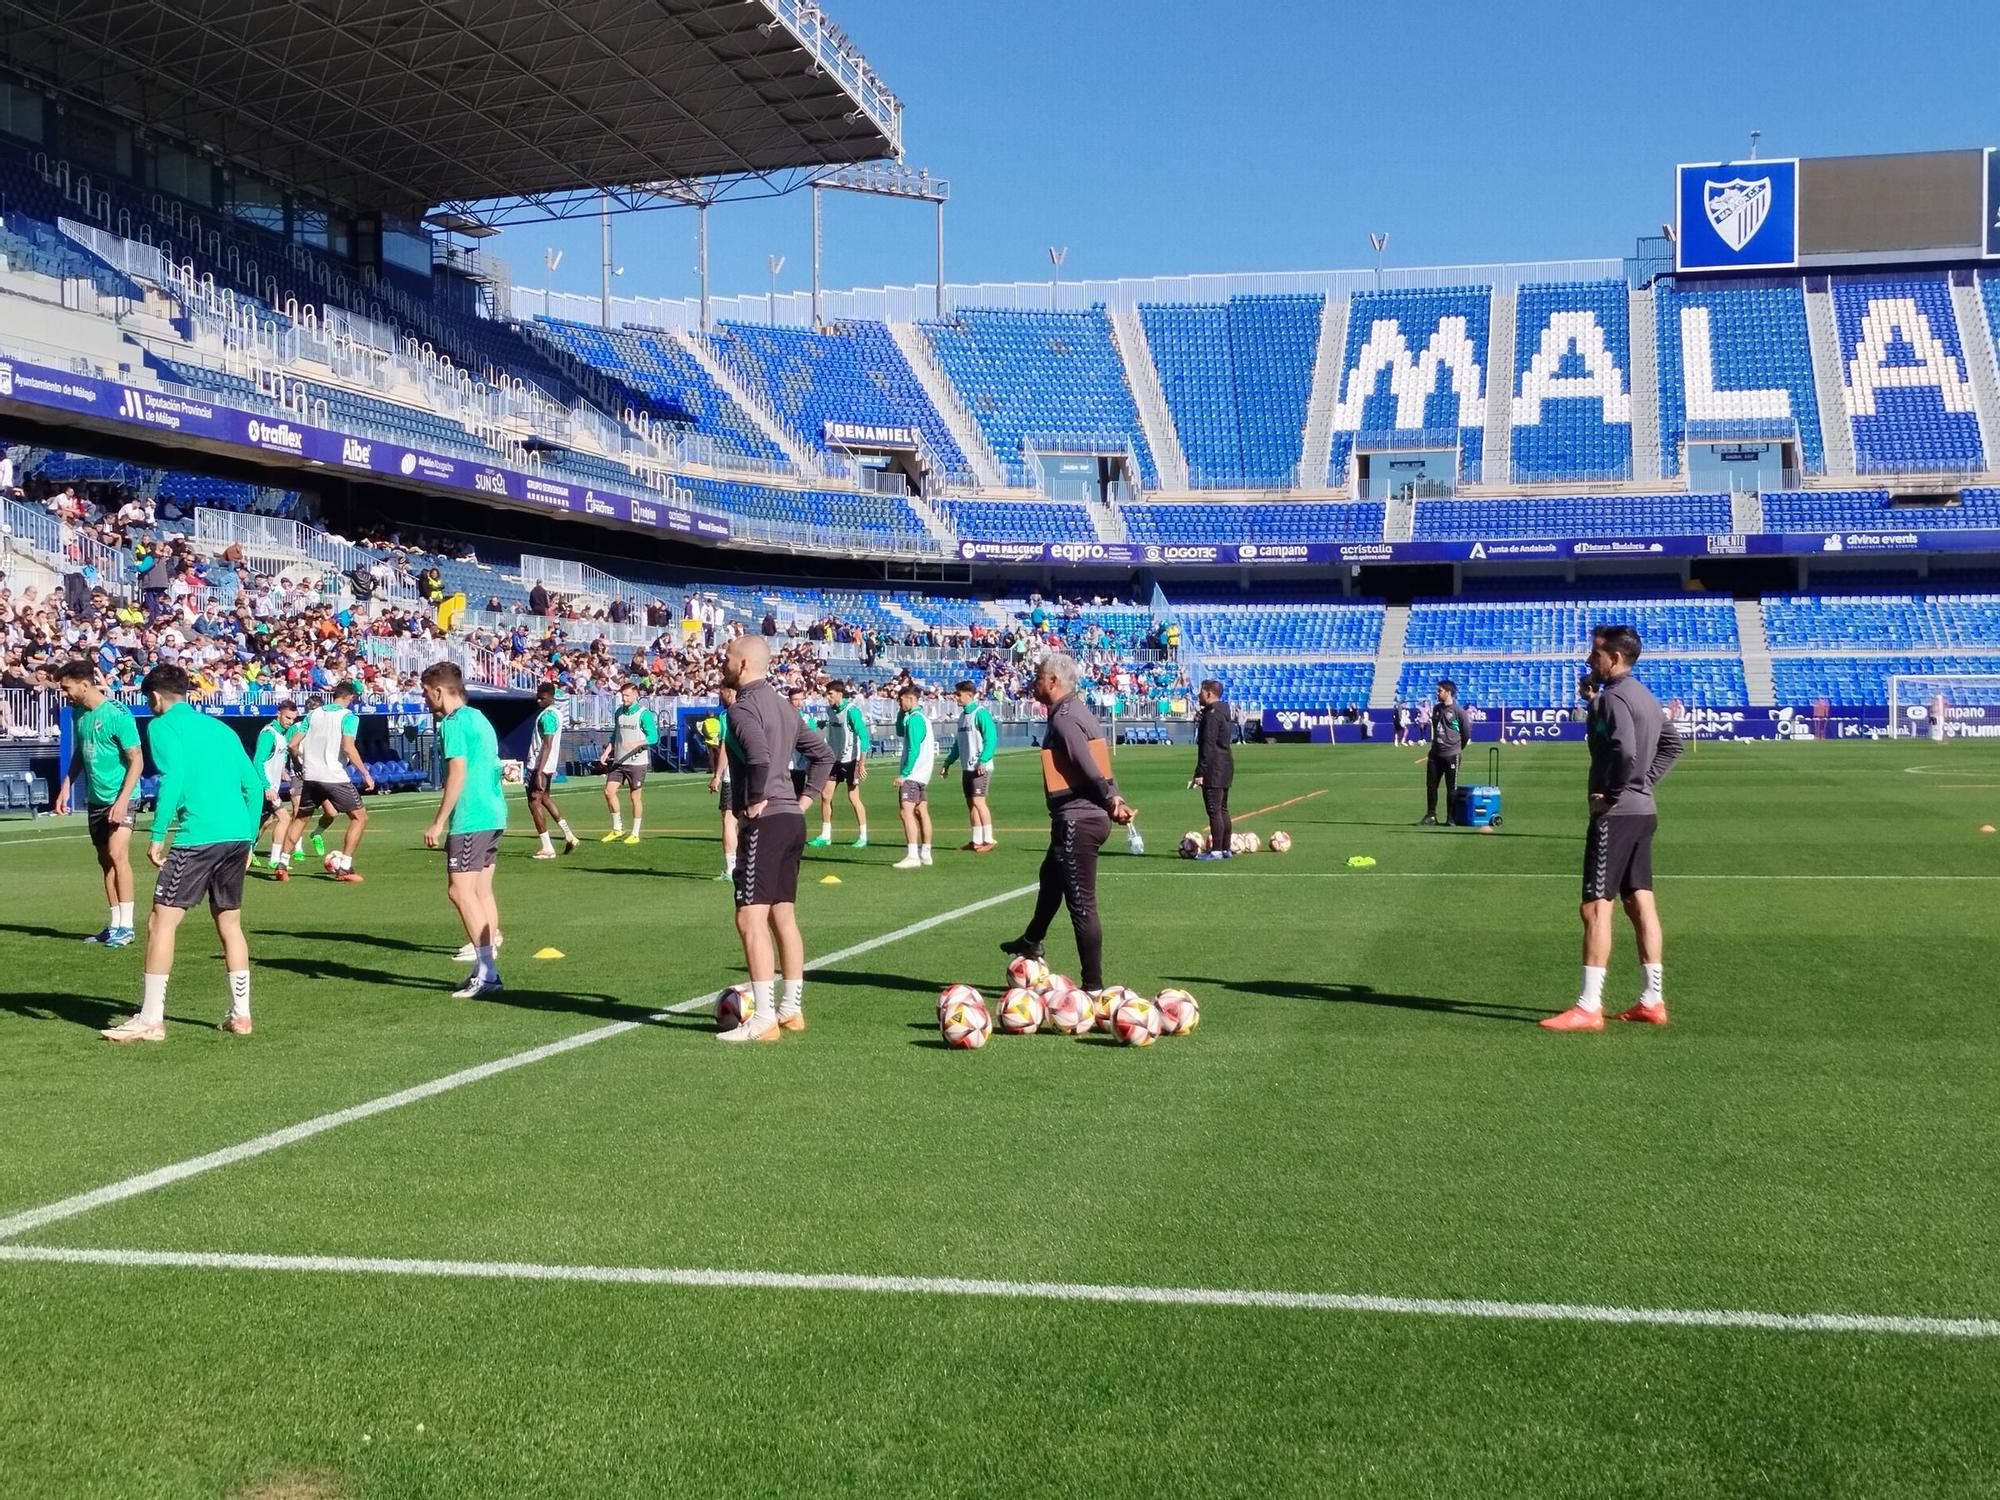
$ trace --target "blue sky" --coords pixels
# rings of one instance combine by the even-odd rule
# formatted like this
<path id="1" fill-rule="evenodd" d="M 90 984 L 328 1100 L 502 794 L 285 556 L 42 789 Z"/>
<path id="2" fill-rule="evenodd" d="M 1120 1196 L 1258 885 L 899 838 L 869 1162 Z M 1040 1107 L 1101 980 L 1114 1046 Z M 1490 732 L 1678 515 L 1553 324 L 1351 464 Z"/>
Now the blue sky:
<path id="1" fill-rule="evenodd" d="M 1816 156 L 2000 144 L 2000 5 L 1964 0 L 1736 4 L 1689 0 L 1672 7 L 1405 0 L 1362 7 L 1333 0 L 1238 6 L 1179 0 L 1023 0 L 981 6 L 940 0 L 827 0 L 830 12 L 904 101 L 907 159 L 951 179 L 946 271 L 952 281 L 1046 279 L 1049 244 L 1068 245 L 1065 278 L 1367 266 L 1369 230 L 1389 232 L 1388 263 L 1408 265 L 1620 256 L 1670 214 L 1673 163 L 1742 156 L 1756 127 L 1766 156 Z M 929 281 L 933 257 L 929 208 L 828 194 L 823 281 L 829 288 Z M 711 214 L 711 286 L 717 294 L 764 291 L 768 254 L 786 255 L 781 289 L 808 285 L 809 213 L 805 197 L 719 208 Z M 693 213 L 669 210 L 616 220 L 617 293 L 683 297 L 695 293 Z M 597 236 L 594 222 L 510 230 L 497 245 L 521 285 L 597 294 Z M 547 245 L 566 252 L 552 279 L 541 267 Z"/>

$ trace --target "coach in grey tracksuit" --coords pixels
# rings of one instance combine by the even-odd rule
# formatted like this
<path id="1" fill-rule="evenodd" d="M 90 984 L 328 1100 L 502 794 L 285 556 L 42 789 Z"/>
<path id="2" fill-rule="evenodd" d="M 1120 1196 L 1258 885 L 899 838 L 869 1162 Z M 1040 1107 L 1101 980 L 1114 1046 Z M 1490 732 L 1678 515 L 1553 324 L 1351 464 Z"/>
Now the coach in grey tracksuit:
<path id="1" fill-rule="evenodd" d="M 1201 789 L 1210 832 L 1210 853 L 1226 858 L 1230 850 L 1233 826 L 1228 807 L 1228 793 L 1233 781 L 1232 716 L 1228 703 L 1222 699 L 1221 681 L 1209 678 L 1199 685 L 1196 737 L 1197 762 L 1193 783 Z"/>
<path id="2" fill-rule="evenodd" d="M 1441 679 L 1436 686 L 1437 695 L 1429 717 L 1429 749 L 1426 761 L 1426 789 L 1427 811 L 1420 824 L 1429 825 L 1437 823 L 1438 788 L 1443 784 L 1448 819 L 1455 789 L 1461 753 L 1469 737 L 1469 720 L 1456 698 L 1456 685 L 1451 679 Z"/>
<path id="3" fill-rule="evenodd" d="M 1104 743 L 1103 729 L 1077 689 L 1079 670 L 1075 659 L 1065 654 L 1053 652 L 1041 661 L 1034 686 L 1035 697 L 1049 708 L 1043 744 L 1046 799 L 1051 818 L 1051 842 L 1041 867 L 1037 907 L 1022 937 L 1000 945 L 1009 955 L 1041 957 L 1045 938 L 1057 912 L 1067 904 L 1078 949 L 1081 987 L 1094 993 L 1102 988 L 1102 934 L 1095 893 L 1098 852 L 1113 824 L 1130 824 L 1136 811 L 1121 798 L 1115 780 L 1098 763 L 1096 746 Z"/>
<path id="4" fill-rule="evenodd" d="M 1630 675 L 1642 649 L 1639 636 L 1630 626 L 1610 625 L 1596 629 L 1588 666 L 1600 689 L 1589 709 L 1587 725 L 1590 759 L 1587 788 L 1589 812 L 1579 913 L 1582 924 L 1582 973 L 1578 997 L 1569 1009 L 1541 1021 L 1542 1026 L 1560 1031 L 1602 1027 L 1602 994 L 1612 943 L 1612 902 L 1621 901 L 1633 927 L 1643 977 L 1638 1001 L 1618 1015 L 1620 1021 L 1662 1024 L 1667 1020 L 1662 984 L 1662 932 L 1654 900 L 1651 843 L 1658 822 L 1654 790 L 1682 752 L 1681 738 L 1651 692 Z"/>

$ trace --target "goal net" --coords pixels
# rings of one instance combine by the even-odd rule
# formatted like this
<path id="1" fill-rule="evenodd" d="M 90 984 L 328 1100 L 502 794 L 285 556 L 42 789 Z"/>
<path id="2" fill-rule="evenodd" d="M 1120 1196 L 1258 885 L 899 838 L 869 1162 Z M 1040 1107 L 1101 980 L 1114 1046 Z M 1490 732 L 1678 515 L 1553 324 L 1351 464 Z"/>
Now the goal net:
<path id="1" fill-rule="evenodd" d="M 2000 738 L 2000 674 L 1934 674 L 1930 675 L 1892 675 L 1888 680 L 1888 723 L 1891 736 L 1942 740 L 1948 738 Z"/>

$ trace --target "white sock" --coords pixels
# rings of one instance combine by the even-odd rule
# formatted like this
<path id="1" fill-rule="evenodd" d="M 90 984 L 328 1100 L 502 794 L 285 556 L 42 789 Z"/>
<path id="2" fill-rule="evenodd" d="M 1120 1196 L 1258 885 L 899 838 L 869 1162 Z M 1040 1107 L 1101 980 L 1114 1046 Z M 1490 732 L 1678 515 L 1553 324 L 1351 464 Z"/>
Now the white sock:
<path id="1" fill-rule="evenodd" d="M 1605 967 L 1584 965 L 1582 969 L 1581 991 L 1575 1004 L 1580 1008 L 1591 1013 L 1600 1012 L 1602 1007 L 1602 993 L 1606 975 Z"/>
<path id="2" fill-rule="evenodd" d="M 832 823 L 830 819 L 823 819 L 821 823 L 819 836 L 821 839 L 830 841 L 832 836 Z"/>
<path id="3" fill-rule="evenodd" d="M 135 903 L 128 901 L 119 903 L 118 908 L 119 920 L 118 925 L 127 930 L 132 930 L 134 926 L 134 917 Z"/>
<path id="4" fill-rule="evenodd" d="M 642 819 L 635 817 L 631 826 L 631 835 L 635 837 L 640 835 L 642 824 Z"/>
<path id="5" fill-rule="evenodd" d="M 798 1014 L 802 1009 L 803 979 L 786 978 L 782 984 L 782 1001 L 779 1008 L 779 1014 L 784 1015 Z"/>
<path id="6" fill-rule="evenodd" d="M 551 835 L 545 830 L 539 836 L 541 852 L 548 853 L 553 853 Z"/>
<path id="7" fill-rule="evenodd" d="M 920 858 L 919 845 L 915 843 L 908 843 L 906 846 L 906 858 L 914 860 Z"/>
<path id="8" fill-rule="evenodd" d="M 475 945 L 476 969 L 479 976 L 489 980 L 498 978 L 497 967 L 495 960 L 495 944 Z"/>
<path id="9" fill-rule="evenodd" d="M 994 843 L 994 830 L 992 825 L 981 825 L 976 834 L 976 842 L 985 843 Z"/>
<path id="10" fill-rule="evenodd" d="M 761 1024 L 767 1024 L 775 1020 L 776 1013 L 773 1000 L 774 981 L 768 979 L 761 981 L 751 981 L 754 999 L 754 1020 Z"/>
<path id="11" fill-rule="evenodd" d="M 926 842 L 919 846 L 920 855 L 923 859 L 928 860 L 932 857 L 932 847 L 930 843 Z"/>
<path id="12" fill-rule="evenodd" d="M 612 831 L 615 833 L 622 833 L 624 829 L 622 814 L 614 813 L 612 819 Z"/>
<path id="13" fill-rule="evenodd" d="M 227 976 L 230 998 L 230 1016 L 246 1018 L 250 1016 L 250 972 L 247 968 L 240 970 L 229 970 Z"/>
<path id="14" fill-rule="evenodd" d="M 566 841 L 572 840 L 574 835 L 570 825 L 563 819 L 558 818 L 557 826 Z"/>
<path id="15" fill-rule="evenodd" d="M 1657 963 L 1642 964 L 1643 982 L 1641 1000 L 1651 1003 L 1663 1003 L 1662 980 L 1662 964 Z"/>
<path id="16" fill-rule="evenodd" d="M 725 853 L 723 857 L 723 866 L 725 874 L 733 876 L 737 865 L 737 856 L 733 853 Z"/>
<path id="17" fill-rule="evenodd" d="M 142 1003 L 138 1020 L 148 1026 L 164 1024 L 164 1004 L 169 975 L 147 972 L 142 975 Z"/>
<path id="18" fill-rule="evenodd" d="M 860 823 L 857 829 L 857 838 L 862 839 L 866 839 L 868 834 L 868 829 L 866 823 Z"/>

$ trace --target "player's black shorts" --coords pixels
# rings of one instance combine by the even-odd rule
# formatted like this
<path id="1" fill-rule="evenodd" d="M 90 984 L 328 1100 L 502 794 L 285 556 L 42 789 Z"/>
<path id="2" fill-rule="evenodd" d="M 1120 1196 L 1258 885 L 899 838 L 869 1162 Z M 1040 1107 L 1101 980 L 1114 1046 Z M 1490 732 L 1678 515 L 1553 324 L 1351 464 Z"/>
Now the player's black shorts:
<path id="1" fill-rule="evenodd" d="M 101 853 L 106 850 L 113 832 L 119 828 L 130 830 L 135 826 L 135 819 L 128 802 L 126 814 L 121 822 L 114 822 L 111 817 L 111 805 L 90 804 L 87 809 L 87 824 L 93 847 Z"/>
<path id="2" fill-rule="evenodd" d="M 742 818 L 740 825 L 734 881 L 734 897 L 736 906 L 785 904 L 795 902 L 801 860 L 806 838 L 806 820 L 794 810 L 774 809 L 759 818 Z"/>
<path id="3" fill-rule="evenodd" d="M 967 800 L 987 797 L 991 776 L 990 767 L 983 767 L 977 770 L 969 770 L 962 773 L 962 786 L 964 795 Z"/>
<path id="4" fill-rule="evenodd" d="M 492 867 L 496 863 L 501 830 L 484 830 L 458 834 L 446 834 L 445 849 L 448 874 L 476 873 Z"/>
<path id="5" fill-rule="evenodd" d="M 614 786 L 622 784 L 634 791 L 642 789 L 646 776 L 647 768 L 644 762 L 615 765 L 606 772 L 606 783 Z"/>
<path id="6" fill-rule="evenodd" d="M 927 787 L 924 781 L 916 779 L 904 779 L 899 782 L 898 800 L 901 805 L 921 805 L 927 801 Z"/>
<path id="7" fill-rule="evenodd" d="M 829 784 L 852 786 L 857 785 L 857 767 L 860 762 L 836 762 L 832 770 Z"/>
<path id="8" fill-rule="evenodd" d="M 526 781 L 526 791 L 531 795 L 547 796 L 551 792 L 554 772 L 535 771 L 527 774 Z"/>
<path id="9" fill-rule="evenodd" d="M 338 781 L 307 780 L 304 784 L 303 801 L 305 805 L 316 807 L 326 803 L 339 813 L 349 814 L 359 810 L 361 806 L 360 789 L 350 781 L 343 779 Z"/>
<path id="10" fill-rule="evenodd" d="M 1590 819 L 1587 832 L 1581 897 L 1586 901 L 1607 901 L 1635 891 L 1652 889 L 1651 843 L 1657 824 L 1656 815 L 1604 815 Z"/>
<path id="11" fill-rule="evenodd" d="M 734 809 L 732 784 L 726 779 L 720 785 L 718 796 L 718 811 L 725 814 L 731 813 Z"/>
<path id="12" fill-rule="evenodd" d="M 790 773 L 794 789 L 794 797 L 804 797 L 809 777 L 809 768 L 793 768 Z"/>
<path id="13" fill-rule="evenodd" d="M 189 846 L 177 844 L 170 849 L 155 881 L 154 904 L 187 910 L 206 898 L 215 913 L 240 909 L 244 879 L 252 848 L 249 840 Z"/>

